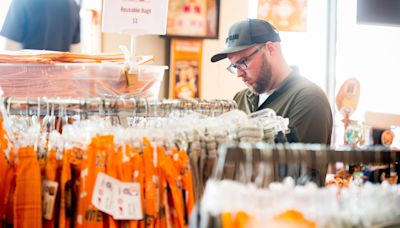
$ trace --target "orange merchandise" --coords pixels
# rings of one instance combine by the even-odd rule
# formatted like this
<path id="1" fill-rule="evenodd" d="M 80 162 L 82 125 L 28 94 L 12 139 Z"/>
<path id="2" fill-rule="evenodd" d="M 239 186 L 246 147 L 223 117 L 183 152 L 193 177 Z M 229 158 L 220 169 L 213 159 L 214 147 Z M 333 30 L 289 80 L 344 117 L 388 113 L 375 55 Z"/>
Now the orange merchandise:
<path id="1" fill-rule="evenodd" d="M 121 161 L 123 156 L 128 156 L 129 160 L 122 163 L 122 172 L 120 180 L 124 182 L 131 182 L 140 184 L 141 193 L 141 204 L 143 209 L 144 198 L 143 185 L 144 176 L 143 169 L 143 162 L 142 158 L 139 154 L 138 148 L 131 147 L 127 144 L 119 148 L 118 156 Z M 121 221 L 120 224 L 121 227 L 135 228 L 144 227 L 144 221 L 131 220 L 129 221 Z M 141 224 L 143 226 L 140 226 L 140 222 Z"/>
<path id="2" fill-rule="evenodd" d="M 87 151 L 77 147 L 72 148 L 72 154 L 70 158 L 71 179 L 67 186 L 68 186 L 68 190 L 70 194 L 68 214 L 69 215 L 71 219 L 70 220 L 69 227 L 75 221 L 77 221 L 77 203 L 79 196 L 80 183 L 81 171 L 81 167 L 83 159 L 87 156 L 86 153 Z"/>
<path id="3" fill-rule="evenodd" d="M 223 212 L 221 215 L 222 228 L 233 228 L 234 226 L 234 222 L 232 216 L 233 215 L 229 212 Z"/>
<path id="4" fill-rule="evenodd" d="M 236 212 L 238 213 L 233 214 L 230 212 L 224 212 L 221 214 L 221 218 L 222 228 L 236 228 L 255 227 L 263 227 L 259 225 L 258 225 L 248 214 L 242 211 Z"/>
<path id="5" fill-rule="evenodd" d="M 0 118 L 0 152 L 4 152 L 8 147 L 7 132 L 4 130 L 3 125 L 3 121 L 1 117 Z"/>
<path id="6" fill-rule="evenodd" d="M 0 144 L 0 216 L 1 226 L 26 227 L 26 226 L 51 228 L 56 227 L 66 228 L 70 227 L 99 228 L 107 227 L 148 228 L 167 228 L 172 227 L 183 228 L 187 227 L 190 214 L 195 204 L 192 175 L 189 157 L 185 151 L 176 149 L 168 151 L 162 146 L 157 146 L 145 138 L 142 145 L 138 148 L 127 144 L 114 149 L 114 137 L 111 135 L 95 136 L 85 150 L 76 147 L 64 149 L 62 160 L 57 160 L 57 149 L 49 149 L 45 159 L 38 160 L 38 154 L 33 147 L 18 147 L 18 154 L 10 153 L 8 160 L 2 150 L 4 144 Z M 126 183 L 136 183 L 140 185 L 140 201 L 143 218 L 139 220 L 115 220 L 113 216 L 102 212 L 92 204 L 92 198 L 97 176 L 101 172 L 110 177 Z M 133 211 L 129 214 L 135 214 L 139 209 L 139 197 L 135 194 Z M 126 218 L 118 214 L 116 218 Z M 235 217 L 239 222 L 241 217 Z M 100 190 L 96 193 L 101 194 Z"/>
<path id="7" fill-rule="evenodd" d="M 120 179 L 120 177 L 122 174 L 122 160 L 117 158 L 119 157 L 117 153 L 113 149 L 113 145 L 113 141 L 111 142 L 106 142 L 108 143 L 112 143 L 112 144 L 107 145 L 106 148 L 108 149 L 107 153 L 106 162 L 106 174 L 116 179 Z M 109 228 L 116 228 L 119 226 L 118 221 L 114 220 L 112 216 L 113 215 L 106 215 L 107 218 L 109 223 Z"/>
<path id="8" fill-rule="evenodd" d="M 41 200 L 42 194 L 40 170 L 39 164 L 37 160 L 37 155 L 32 147 L 20 147 L 18 153 L 19 162 L 17 165 L 16 185 L 14 203 L 14 227 L 27 227 L 38 228 L 42 227 L 42 215 Z"/>
<path id="9" fill-rule="evenodd" d="M 247 227 L 248 224 L 250 220 L 250 216 L 246 213 L 241 211 L 236 214 L 235 225 L 235 227 L 239 228 L 243 228 Z"/>
<path id="10" fill-rule="evenodd" d="M 306 219 L 301 212 L 294 210 L 288 210 L 278 215 L 276 215 L 273 219 L 273 223 L 274 221 L 276 225 L 280 225 L 280 227 L 284 227 L 291 228 L 289 227 L 298 228 L 316 228 L 317 226 L 316 222 L 312 221 Z"/>
<path id="11" fill-rule="evenodd" d="M 75 227 L 81 227 L 90 228 L 101 227 L 105 226 L 108 227 L 108 220 L 103 212 L 100 211 L 92 205 L 91 200 L 96 179 L 99 172 L 106 173 L 106 160 L 107 154 L 113 146 L 113 136 L 99 136 L 93 139 L 87 150 L 87 159 L 84 159 L 82 163 L 82 169 L 80 179 L 80 187 L 78 195 L 78 202 L 77 217 L 74 223 Z"/>
<path id="12" fill-rule="evenodd" d="M 71 221 L 71 217 L 67 214 L 69 214 L 68 211 L 71 210 L 72 197 L 71 178 L 70 157 L 71 157 L 72 150 L 68 149 L 64 152 L 64 153 L 62 169 L 61 174 L 60 187 L 60 201 L 59 222 L 59 227 L 61 228 L 70 227 Z"/>
<path id="13" fill-rule="evenodd" d="M 58 182 L 58 174 L 57 176 L 58 163 L 56 159 L 56 151 L 57 150 L 53 149 L 48 152 L 48 154 L 45 167 L 45 174 L 44 179 L 50 181 Z M 50 228 L 55 227 L 56 221 L 55 221 L 57 216 L 59 201 L 56 200 L 53 213 L 52 218 L 53 219 L 49 220 L 44 219 L 43 223 L 43 227 L 48 228 Z M 58 187 L 56 194 L 56 199 L 60 199 L 59 194 L 59 189 Z"/>
<path id="14" fill-rule="evenodd" d="M 6 183 L 7 171 L 9 166 L 4 154 L 0 151 L 0 218 L 2 218 L 3 213 L 2 215 L 4 205 L 2 200 L 3 200 L 6 193 Z"/>
<path id="15" fill-rule="evenodd" d="M 172 218 L 172 219 L 176 227 L 185 227 L 184 212 L 184 200 L 182 196 L 182 183 L 179 177 L 179 173 L 178 172 L 174 166 L 172 159 L 170 156 L 166 156 L 161 162 L 160 160 L 160 165 L 161 169 L 164 174 L 167 181 L 169 187 L 171 191 L 173 203 L 173 207 L 175 212 L 171 212 L 173 218 L 175 214 L 176 219 Z"/>
<path id="16" fill-rule="evenodd" d="M 182 175 L 183 185 L 183 189 L 185 190 L 186 200 L 186 204 L 187 216 L 189 217 L 191 213 L 194 208 L 195 204 L 194 188 L 193 181 L 193 175 L 190 166 L 190 159 L 186 152 L 187 151 L 180 150 L 179 152 L 180 170 L 180 175 Z"/>
<path id="17" fill-rule="evenodd" d="M 9 159 L 9 163 L 6 168 L 5 173 L 5 178 L 2 187 L 4 187 L 4 195 L 0 200 L 0 215 L 5 225 L 12 225 L 14 220 L 13 215 L 14 209 L 14 201 L 15 185 L 16 177 L 14 161 L 14 153 L 12 152 L 11 151 Z"/>
<path id="18" fill-rule="evenodd" d="M 131 157 L 130 161 L 132 170 L 131 168 L 130 176 L 131 182 L 138 183 L 140 184 L 141 194 L 141 198 L 142 212 L 143 216 L 145 214 L 143 209 L 144 209 L 145 198 L 144 191 L 145 181 L 144 166 L 144 162 L 143 158 L 144 157 L 139 154 L 139 150 L 136 148 L 132 147 L 127 149 L 130 151 Z M 131 225 L 136 225 L 134 226 L 129 226 L 132 227 L 144 228 L 145 226 L 145 221 L 144 219 L 140 221 L 135 221 L 131 222 Z"/>
<path id="19" fill-rule="evenodd" d="M 156 169 L 153 163 L 154 156 L 153 155 L 153 148 L 148 140 L 144 139 L 144 144 L 145 146 L 143 152 L 144 166 L 145 184 L 144 189 L 145 187 L 145 219 L 146 227 L 150 228 L 151 227 L 155 227 L 155 221 L 157 214 L 156 202 L 157 200 L 157 185 L 158 179 Z"/>
<path id="20" fill-rule="evenodd" d="M 3 122 L 1 116 L 0 119 L 0 219 L 3 218 L 4 207 L 4 203 L 3 200 L 7 190 L 6 187 L 7 187 L 6 180 L 7 175 L 9 166 L 6 158 L 4 153 L 8 146 L 8 141 L 5 136 L 6 136 L 6 133 L 2 126 L 3 126 Z"/>
<path id="21" fill-rule="evenodd" d="M 167 228 L 166 211 L 165 213 L 166 207 L 166 196 L 167 198 L 166 191 L 166 179 L 158 165 L 160 161 L 162 161 L 165 157 L 165 149 L 162 147 L 158 147 L 156 148 L 157 158 L 157 166 L 156 171 L 157 169 L 158 183 L 158 193 L 157 191 L 158 198 L 156 206 L 158 211 L 158 215 L 156 221 L 156 227 L 159 228 Z"/>

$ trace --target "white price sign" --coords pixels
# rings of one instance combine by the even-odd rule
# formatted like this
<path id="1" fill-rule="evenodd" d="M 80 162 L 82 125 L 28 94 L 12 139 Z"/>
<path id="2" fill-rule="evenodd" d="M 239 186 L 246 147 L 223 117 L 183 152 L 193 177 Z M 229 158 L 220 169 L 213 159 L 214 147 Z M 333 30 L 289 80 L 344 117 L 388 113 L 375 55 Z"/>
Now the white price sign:
<path id="1" fill-rule="evenodd" d="M 105 32 L 124 33 L 140 35 L 145 34 L 151 34 L 162 35 L 166 33 L 168 5 L 168 0 L 104 0 L 103 9 L 103 18 L 102 31 Z"/>

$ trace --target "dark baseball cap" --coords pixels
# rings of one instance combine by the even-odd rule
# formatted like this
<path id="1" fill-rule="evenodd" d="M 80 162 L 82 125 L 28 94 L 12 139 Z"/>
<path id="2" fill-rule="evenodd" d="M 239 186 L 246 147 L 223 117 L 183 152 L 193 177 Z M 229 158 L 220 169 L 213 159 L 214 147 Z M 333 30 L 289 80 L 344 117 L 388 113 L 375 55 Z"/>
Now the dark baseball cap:
<path id="1" fill-rule="evenodd" d="M 281 42 L 280 37 L 278 32 L 271 24 L 264 20 L 256 19 L 246 19 L 241 21 L 237 22 L 231 26 L 229 30 L 228 35 L 225 41 L 227 47 L 222 51 L 216 54 L 211 58 L 211 62 L 216 62 L 225 58 L 226 58 L 228 54 L 240 51 L 248 48 L 258 44 L 264 43 L 268 41 L 277 42 Z"/>

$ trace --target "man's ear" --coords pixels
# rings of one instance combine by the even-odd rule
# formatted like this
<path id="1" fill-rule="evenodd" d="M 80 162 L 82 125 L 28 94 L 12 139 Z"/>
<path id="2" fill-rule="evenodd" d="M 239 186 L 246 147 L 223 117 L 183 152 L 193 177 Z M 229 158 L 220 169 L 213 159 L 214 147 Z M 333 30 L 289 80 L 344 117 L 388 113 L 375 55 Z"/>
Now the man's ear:
<path id="1" fill-rule="evenodd" d="M 267 51 L 271 54 L 275 52 L 273 51 L 276 51 L 276 47 L 273 42 L 271 42 L 269 41 L 265 43 L 265 47 Z"/>

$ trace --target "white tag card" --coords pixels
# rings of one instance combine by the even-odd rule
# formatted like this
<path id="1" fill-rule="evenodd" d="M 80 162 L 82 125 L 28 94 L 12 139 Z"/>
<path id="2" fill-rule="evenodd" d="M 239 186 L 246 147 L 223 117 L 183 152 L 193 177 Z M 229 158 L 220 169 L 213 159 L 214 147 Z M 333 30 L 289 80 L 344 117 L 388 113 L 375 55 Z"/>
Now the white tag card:
<path id="1" fill-rule="evenodd" d="M 50 181 L 45 179 L 42 183 L 42 198 L 43 196 L 42 203 L 42 207 L 43 217 L 47 220 L 52 220 L 53 216 L 54 207 L 56 199 L 58 187 L 58 182 Z"/>
<path id="2" fill-rule="evenodd" d="M 92 197 L 92 203 L 97 209 L 110 215 L 113 215 L 114 210 L 113 189 L 117 187 L 119 181 L 103 173 L 99 172 L 97 176 L 96 180 Z"/>
<path id="3" fill-rule="evenodd" d="M 168 5 L 168 0 L 104 0 L 103 9 L 102 31 L 105 32 L 124 33 L 140 35 L 149 34 L 162 35 L 166 33 Z"/>
<path id="4" fill-rule="evenodd" d="M 143 213 L 141 203 L 141 197 L 140 184 L 136 183 L 126 183 L 120 182 L 114 193 L 115 199 L 115 205 L 113 218 L 117 220 L 139 220 L 143 219 Z"/>

